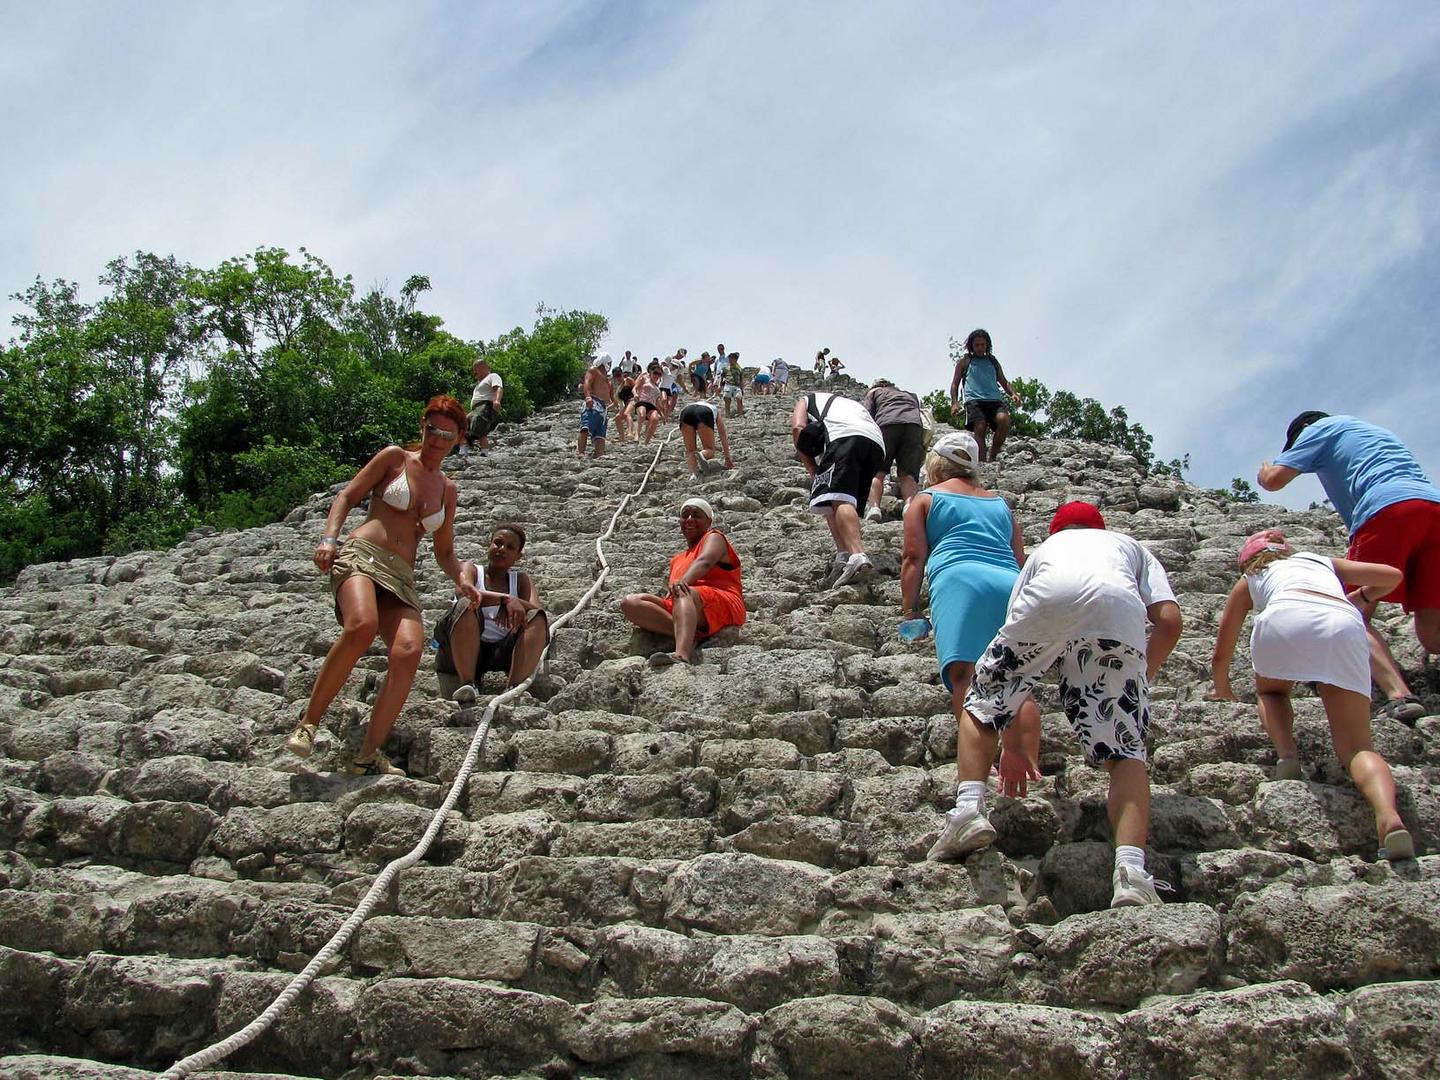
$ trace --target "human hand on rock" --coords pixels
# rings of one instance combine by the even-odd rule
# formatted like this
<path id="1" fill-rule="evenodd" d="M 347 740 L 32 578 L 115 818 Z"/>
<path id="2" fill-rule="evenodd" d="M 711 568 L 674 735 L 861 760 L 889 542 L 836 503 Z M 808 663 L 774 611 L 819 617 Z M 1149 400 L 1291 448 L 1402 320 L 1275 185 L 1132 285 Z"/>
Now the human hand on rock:
<path id="1" fill-rule="evenodd" d="M 1003 747 L 1000 757 L 998 771 L 1000 782 L 1001 794 L 1010 797 L 1020 798 L 1025 797 L 1028 791 L 1028 781 L 1042 779 L 1037 762 L 1029 760 L 1020 752 Z"/>

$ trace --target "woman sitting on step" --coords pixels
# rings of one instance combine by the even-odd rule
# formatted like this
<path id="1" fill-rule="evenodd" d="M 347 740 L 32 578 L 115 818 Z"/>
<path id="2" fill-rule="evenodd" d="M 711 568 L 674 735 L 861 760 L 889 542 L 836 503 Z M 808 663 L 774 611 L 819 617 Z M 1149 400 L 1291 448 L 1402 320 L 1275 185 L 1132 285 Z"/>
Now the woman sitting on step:
<path id="1" fill-rule="evenodd" d="M 405 775 L 380 751 L 410 690 L 424 646 L 420 601 L 414 584 L 414 566 L 421 537 L 432 533 L 435 559 L 469 602 L 481 602 L 475 586 L 464 581 L 461 564 L 455 553 L 453 527 L 457 497 L 457 485 L 440 471 L 441 462 L 465 435 L 467 416 L 459 401 L 447 395 L 434 396 L 421 413 L 421 441 L 407 448 L 392 445 L 378 452 L 336 496 L 312 560 L 328 576 L 341 635 L 326 655 L 301 719 L 285 746 L 303 759 L 310 756 L 320 722 L 356 664 L 379 634 L 388 649 L 387 677 L 375 701 L 360 752 L 347 771 L 356 775 Z M 368 518 L 341 543 L 339 539 L 350 511 L 369 496 Z"/>
<path id="2" fill-rule="evenodd" d="M 1279 529 L 1266 529 L 1247 538 L 1236 559 L 1243 574 L 1230 593 L 1221 616 L 1211 662 L 1214 689 L 1205 696 L 1209 700 L 1236 700 L 1229 678 L 1230 662 L 1247 612 L 1256 611 L 1250 646 L 1261 722 L 1277 753 L 1276 779 L 1302 779 L 1302 768 L 1294 735 L 1290 693 L 1294 682 L 1313 682 L 1323 704 L 1337 756 L 1373 809 L 1382 858 L 1393 860 L 1414 858 L 1414 844 L 1397 811 L 1394 781 L 1387 762 L 1373 747 L 1370 720 L 1371 680 L 1368 643 L 1364 620 L 1354 601 L 1369 603 L 1374 597 L 1387 595 L 1401 583 L 1402 572 L 1389 566 L 1294 551 Z M 1348 598 L 1344 586 L 1354 587 Z"/>
<path id="3" fill-rule="evenodd" d="M 516 523 L 500 523 L 493 529 L 482 583 L 476 562 L 463 563 L 463 581 L 481 589 L 482 605 L 477 608 L 461 593 L 437 625 L 435 635 L 440 647 L 436 657 L 436 673 L 442 695 L 463 705 L 476 701 L 479 683 L 487 671 L 506 671 L 510 688 L 521 684 L 533 674 L 549 636 L 547 617 L 530 574 L 513 568 L 522 555 L 527 533 Z"/>

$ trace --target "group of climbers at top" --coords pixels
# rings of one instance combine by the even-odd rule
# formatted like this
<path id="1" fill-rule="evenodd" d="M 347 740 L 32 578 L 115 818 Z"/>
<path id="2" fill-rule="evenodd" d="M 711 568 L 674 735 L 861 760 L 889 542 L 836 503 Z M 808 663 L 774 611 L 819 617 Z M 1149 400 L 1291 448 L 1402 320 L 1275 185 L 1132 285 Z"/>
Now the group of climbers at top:
<path id="1" fill-rule="evenodd" d="M 1002 498 L 979 482 L 989 432 L 991 462 L 1002 448 L 1014 393 L 991 353 L 989 335 L 977 330 L 957 364 L 952 395 L 964 384 L 968 428 L 945 435 L 926 451 L 922 406 L 914 394 L 877 379 L 862 402 L 824 390 L 799 395 L 790 416 L 790 443 L 811 478 L 809 508 L 825 520 L 836 550 L 826 585 L 844 588 L 875 573 L 862 539 L 862 523 L 876 522 L 883 478 L 898 466 L 904 518 L 900 613 L 910 641 L 933 634 L 940 679 L 950 691 L 957 732 L 957 799 L 929 853 L 948 860 L 993 842 L 984 794 L 998 748 L 1001 793 L 1022 796 L 1039 774 L 1039 713 L 1031 692 L 1049 667 L 1060 665 L 1059 700 L 1088 760 L 1110 771 L 1109 815 L 1116 845 L 1113 904 L 1158 904 L 1157 884 L 1147 871 L 1149 686 L 1181 634 L 1181 614 L 1163 566 L 1141 543 L 1107 528 L 1099 508 L 1083 502 L 1059 507 L 1045 541 L 1027 554 L 1017 519 Z M 1276 779 L 1303 777 L 1289 697 L 1296 682 L 1313 685 L 1325 709 L 1337 755 L 1374 812 L 1380 855 L 1393 860 L 1414 857 L 1414 844 L 1396 808 L 1395 780 L 1371 741 L 1370 682 L 1381 687 L 1386 717 L 1413 724 L 1425 711 L 1369 620 L 1380 602 L 1401 603 L 1425 651 L 1440 651 L 1440 493 L 1394 434 L 1359 419 L 1308 411 L 1290 423 L 1281 455 L 1259 468 L 1259 486 L 1275 491 L 1303 472 L 1316 472 L 1352 537 L 1346 559 L 1295 551 L 1277 528 L 1248 537 L 1237 554 L 1238 581 L 1226 601 L 1213 651 L 1211 700 L 1234 699 L 1228 670 L 1245 615 L 1254 612 L 1251 650 L 1261 722 L 1276 751 Z M 475 701 L 475 680 L 487 670 L 504 670 L 514 686 L 531 676 L 549 632 L 533 581 L 513 567 L 526 541 L 522 526 L 497 524 L 486 568 L 461 563 L 454 551 L 455 484 L 439 468 L 449 452 L 487 424 L 443 395 L 425 405 L 418 444 L 380 451 L 336 497 L 313 560 L 329 577 L 341 633 L 327 655 L 288 747 L 307 757 L 324 712 L 377 634 L 387 644 L 388 669 L 352 774 L 399 774 L 381 750 L 415 675 L 425 640 L 412 573 L 420 537 L 433 534 L 436 561 L 455 582 L 457 598 L 442 622 L 449 667 L 442 684 L 456 702 Z M 694 497 L 680 508 L 684 550 L 671 561 L 665 593 L 626 596 L 620 610 L 634 625 L 675 641 L 649 658 L 653 666 L 696 663 L 701 641 L 745 619 L 740 559 L 705 499 Z M 730 442 L 705 368 L 690 384 L 702 397 L 679 412 L 692 479 L 712 467 L 718 431 L 727 468 L 733 467 Z M 579 450 L 605 431 L 586 415 L 606 410 L 618 396 L 608 356 L 586 369 Z M 641 378 L 670 395 L 675 370 L 657 361 L 630 381 L 627 408 L 642 401 Z M 348 512 L 369 498 L 368 518 L 340 543 Z M 633 414 L 638 430 L 664 415 L 654 406 Z M 922 581 L 929 581 L 930 618 L 921 609 Z"/>

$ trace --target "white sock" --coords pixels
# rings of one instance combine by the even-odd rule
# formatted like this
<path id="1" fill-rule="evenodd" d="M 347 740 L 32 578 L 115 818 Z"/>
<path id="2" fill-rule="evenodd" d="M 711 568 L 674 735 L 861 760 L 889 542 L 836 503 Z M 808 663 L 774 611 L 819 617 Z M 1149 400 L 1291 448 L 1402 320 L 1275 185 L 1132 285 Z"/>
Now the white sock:
<path id="1" fill-rule="evenodd" d="M 1117 868 L 1123 866 L 1145 874 L 1145 856 L 1144 849 L 1136 846 L 1122 845 L 1117 845 L 1115 849 L 1115 864 Z"/>
<path id="2" fill-rule="evenodd" d="M 956 809 L 963 810 L 967 808 L 972 808 L 979 813 L 983 813 L 985 809 L 986 781 L 961 781 L 958 786 L 956 801 Z"/>

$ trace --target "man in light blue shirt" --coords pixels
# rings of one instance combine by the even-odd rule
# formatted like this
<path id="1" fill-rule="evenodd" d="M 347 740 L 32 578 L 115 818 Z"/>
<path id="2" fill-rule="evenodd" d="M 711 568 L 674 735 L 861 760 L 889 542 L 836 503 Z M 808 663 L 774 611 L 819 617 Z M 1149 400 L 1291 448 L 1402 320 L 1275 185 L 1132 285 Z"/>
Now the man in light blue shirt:
<path id="1" fill-rule="evenodd" d="M 1277 491 L 1303 472 L 1314 472 L 1350 533 L 1349 559 L 1392 565 L 1406 576 L 1399 587 L 1384 597 L 1370 598 L 1363 589 L 1352 595 L 1368 621 L 1380 599 L 1401 603 L 1406 614 L 1413 614 L 1416 636 L 1426 652 L 1440 653 L 1440 489 L 1432 484 L 1412 454 L 1392 432 L 1356 418 L 1308 410 L 1291 421 L 1282 455 L 1261 467 L 1256 480 L 1264 490 Z M 1388 700 L 1385 711 L 1390 717 L 1410 723 L 1427 712 L 1424 706 L 1410 691 L 1384 641 L 1371 629 L 1370 633 L 1372 677 Z"/>

